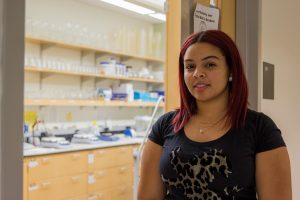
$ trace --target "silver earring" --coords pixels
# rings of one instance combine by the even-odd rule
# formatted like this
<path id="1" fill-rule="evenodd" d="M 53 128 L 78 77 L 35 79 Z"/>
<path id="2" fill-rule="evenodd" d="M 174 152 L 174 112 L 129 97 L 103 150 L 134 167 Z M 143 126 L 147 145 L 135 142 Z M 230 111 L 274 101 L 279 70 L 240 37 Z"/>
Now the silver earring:
<path id="1" fill-rule="evenodd" d="M 230 75 L 228 81 L 231 82 L 232 82 L 233 78 L 232 79 L 232 75 Z"/>

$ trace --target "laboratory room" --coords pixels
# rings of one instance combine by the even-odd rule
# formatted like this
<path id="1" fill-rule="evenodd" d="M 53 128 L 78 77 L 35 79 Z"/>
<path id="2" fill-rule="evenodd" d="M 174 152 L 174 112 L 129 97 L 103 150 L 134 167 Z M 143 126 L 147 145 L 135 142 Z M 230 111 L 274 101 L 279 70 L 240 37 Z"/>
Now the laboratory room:
<path id="1" fill-rule="evenodd" d="M 164 100 L 165 92 L 164 79 L 166 45 L 166 18 L 164 8 L 164 1 L 156 1 L 76 0 L 26 0 L 24 75 L 24 173 L 24 200 L 121 200 L 132 200 L 137 180 L 138 148 L 141 143 L 150 123 L 155 121 L 164 111 Z"/>
<path id="2" fill-rule="evenodd" d="M 153 124 L 162 114 L 179 107 L 179 91 L 175 90 L 178 80 L 178 59 L 182 38 L 193 32 L 191 27 L 186 27 L 191 23 L 182 23 L 181 19 L 189 20 L 196 3 L 188 5 L 188 1 L 168 0 L 26 0 L 25 17 L 24 93 L 23 158 L 23 200 L 136 200 L 142 147 Z M 234 39 L 234 4 L 232 0 L 222 4 L 233 4 L 219 10 L 223 15 L 219 23 L 222 29 Z M 198 1 L 209 8 L 210 1 Z M 185 5 L 191 13 L 181 13 Z M 224 6 L 219 3 L 216 7 Z"/>

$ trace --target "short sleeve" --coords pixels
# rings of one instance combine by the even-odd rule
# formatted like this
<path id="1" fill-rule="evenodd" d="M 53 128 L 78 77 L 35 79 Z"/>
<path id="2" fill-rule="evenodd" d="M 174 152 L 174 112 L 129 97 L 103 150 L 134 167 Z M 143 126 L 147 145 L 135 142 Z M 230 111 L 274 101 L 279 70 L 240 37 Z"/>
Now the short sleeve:
<path id="1" fill-rule="evenodd" d="M 256 151 L 257 153 L 266 151 L 281 147 L 286 145 L 282 137 L 280 129 L 279 129 L 271 118 L 262 113 L 261 114 L 258 124 L 257 131 L 257 142 Z"/>
<path id="2" fill-rule="evenodd" d="M 171 131 L 170 128 L 172 129 L 172 121 L 173 117 L 175 114 L 174 110 L 173 112 L 169 112 L 161 116 L 153 125 L 150 133 L 148 137 L 148 139 L 157 144 L 163 147 L 165 135 L 170 131 Z"/>

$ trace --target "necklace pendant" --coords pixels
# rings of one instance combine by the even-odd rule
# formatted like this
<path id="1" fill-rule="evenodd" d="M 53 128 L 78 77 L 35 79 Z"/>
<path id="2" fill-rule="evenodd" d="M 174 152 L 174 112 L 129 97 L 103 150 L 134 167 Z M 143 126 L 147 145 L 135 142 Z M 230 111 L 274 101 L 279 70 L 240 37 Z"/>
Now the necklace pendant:
<path id="1" fill-rule="evenodd" d="M 200 134 L 204 134 L 204 130 L 202 129 L 200 129 L 199 132 Z"/>

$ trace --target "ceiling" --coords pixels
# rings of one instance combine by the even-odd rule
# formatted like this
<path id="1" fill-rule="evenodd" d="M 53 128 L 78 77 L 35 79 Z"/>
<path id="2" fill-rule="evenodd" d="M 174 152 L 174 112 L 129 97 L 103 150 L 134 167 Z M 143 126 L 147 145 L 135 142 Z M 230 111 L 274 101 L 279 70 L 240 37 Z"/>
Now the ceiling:
<path id="1" fill-rule="evenodd" d="M 102 0 L 78 0 L 78 1 L 89 4 L 93 6 L 98 6 L 107 9 L 115 11 L 134 17 L 148 21 L 152 23 L 164 23 L 164 21 L 159 20 L 149 16 L 145 15 L 138 14 L 134 12 L 112 5 L 109 4 L 101 1 Z M 125 0 L 127 1 L 144 7 L 155 11 L 156 12 L 163 13 L 164 15 L 164 4 L 165 0 Z"/>

